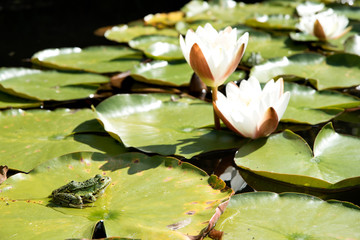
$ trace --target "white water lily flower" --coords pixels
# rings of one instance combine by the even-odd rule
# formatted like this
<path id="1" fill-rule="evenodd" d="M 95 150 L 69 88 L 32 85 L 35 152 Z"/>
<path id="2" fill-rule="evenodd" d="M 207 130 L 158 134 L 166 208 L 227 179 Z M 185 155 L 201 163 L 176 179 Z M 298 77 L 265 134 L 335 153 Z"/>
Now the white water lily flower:
<path id="1" fill-rule="evenodd" d="M 243 34 L 238 40 L 236 29 L 232 29 L 230 26 L 219 32 L 214 29 L 211 24 L 207 23 L 204 27 L 199 26 L 196 31 L 188 30 L 184 39 L 180 34 L 180 45 L 185 58 L 194 71 L 205 84 L 210 87 L 215 88 L 224 83 L 224 82 L 236 69 L 245 51 L 248 41 L 248 33 Z"/>
<path id="2" fill-rule="evenodd" d="M 299 30 L 308 34 L 313 35 L 322 40 L 333 39 L 337 39 L 345 34 L 350 31 L 351 27 L 347 27 L 349 21 L 347 17 L 342 15 L 337 15 L 332 9 L 328 9 L 328 10 L 314 15 L 301 17 L 300 21 L 298 25 Z"/>
<path id="3" fill-rule="evenodd" d="M 271 79 L 262 90 L 259 82 L 255 77 L 251 77 L 247 80 L 242 80 L 239 87 L 232 82 L 226 85 L 226 98 L 222 93 L 218 92 L 218 99 L 212 103 L 215 110 L 220 119 L 224 122 L 227 127 L 240 135 L 254 139 L 261 137 L 267 136 L 275 131 L 281 118 L 286 110 L 290 97 L 290 92 L 283 93 L 284 85 L 283 79 L 281 78 L 275 82 Z"/>
<path id="4" fill-rule="evenodd" d="M 325 6 L 324 3 L 320 3 L 308 2 L 307 0 L 307 2 L 300 4 L 296 7 L 296 10 L 299 16 L 305 16 L 312 15 L 323 10 Z"/>

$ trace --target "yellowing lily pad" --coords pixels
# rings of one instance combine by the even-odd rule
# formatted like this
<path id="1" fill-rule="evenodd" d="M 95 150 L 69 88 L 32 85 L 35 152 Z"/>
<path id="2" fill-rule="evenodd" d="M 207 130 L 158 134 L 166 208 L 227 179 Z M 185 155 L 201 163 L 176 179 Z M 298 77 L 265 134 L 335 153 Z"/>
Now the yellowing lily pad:
<path id="1" fill-rule="evenodd" d="M 0 90 L 7 93 L 18 97 L 40 101 L 49 100 L 55 100 L 60 101 L 84 98 L 86 98 L 95 93 L 98 87 L 101 83 L 105 83 L 109 81 L 108 77 L 95 74 L 85 73 L 66 73 L 54 71 L 42 71 L 33 69 L 19 68 L 0 68 Z"/>
<path id="2" fill-rule="evenodd" d="M 359 164 L 358 151 L 360 147 L 360 138 L 341 134 L 335 132 L 330 122 L 322 128 L 315 140 L 313 151 L 301 137 L 288 130 L 278 134 L 274 134 L 266 139 L 259 139 L 251 142 L 240 148 L 236 154 L 235 159 L 236 164 L 241 168 L 240 172 L 244 179 L 257 190 L 278 191 L 277 185 L 290 188 L 294 191 L 306 192 L 323 197 L 327 197 L 327 194 L 334 194 L 341 191 L 347 191 L 360 184 Z M 268 180 L 261 183 L 261 181 L 256 182 L 255 178 L 265 178 Z"/>
<path id="3" fill-rule="evenodd" d="M 222 180 L 214 176 L 210 178 L 205 172 L 190 164 L 181 162 L 173 158 L 157 156 L 150 157 L 140 153 L 127 153 L 113 157 L 101 153 L 74 153 L 50 160 L 40 165 L 28 174 L 18 174 L 13 176 L 0 186 L 0 204 L 8 202 L 12 208 L 12 214 L 7 214 L 10 218 L 2 222 L 2 237 L 8 238 L 17 231 L 13 228 L 7 228 L 8 221 L 13 222 L 15 217 L 13 214 L 18 212 L 23 220 L 18 223 L 17 227 L 28 233 L 28 238 L 35 236 L 33 230 L 20 226 L 36 224 L 37 219 L 45 212 L 62 213 L 62 225 L 70 226 L 67 230 L 62 228 L 61 235 L 67 238 L 81 238 L 91 235 L 90 222 L 94 225 L 100 220 L 104 220 L 105 229 L 108 236 L 119 236 L 131 238 L 168 239 L 187 239 L 187 235 L 193 236 L 199 234 L 201 230 L 207 226 L 206 222 L 210 219 L 218 205 L 229 198 L 233 193 L 232 189 L 226 188 Z M 95 174 L 102 174 L 111 178 L 111 183 L 107 188 L 102 196 L 98 197 L 96 201 L 87 205 L 81 209 L 59 206 L 51 202 L 49 196 L 53 190 L 73 180 L 78 181 L 83 181 L 95 176 Z M 52 227 L 53 221 L 49 221 L 49 226 L 39 232 L 38 238 L 51 234 L 57 233 L 59 226 Z M 28 206 L 37 205 L 38 213 L 32 214 L 26 214 L 26 212 L 33 213 L 29 208 L 22 209 L 18 202 L 27 202 Z M 83 226 L 82 231 L 75 231 L 72 227 L 73 221 L 70 216 L 79 221 L 78 226 Z M 215 189 L 211 185 L 222 185 L 222 188 Z M 42 223 L 40 227 L 46 227 Z"/>
<path id="4" fill-rule="evenodd" d="M 134 147 L 142 151 L 147 152 L 158 153 L 164 155 L 177 155 L 189 158 L 199 154 L 211 151 L 238 148 L 243 143 L 244 139 L 228 131 L 217 131 L 208 126 L 213 124 L 213 110 L 211 104 L 202 101 L 185 98 L 178 98 L 175 96 L 156 94 L 149 95 L 131 94 L 123 94 L 121 95 L 116 95 L 105 100 L 96 107 L 96 112 L 106 131 L 110 133 L 114 138 L 121 140 L 128 147 Z"/>
<path id="5" fill-rule="evenodd" d="M 151 35 L 155 34 L 157 35 L 174 36 L 178 36 L 178 32 L 172 29 L 158 29 L 154 27 L 150 26 L 134 26 L 123 25 L 119 26 L 116 26 L 110 29 L 105 32 L 105 37 L 110 40 L 122 43 L 126 43 L 135 38 L 136 37 L 146 35 Z"/>
<path id="6" fill-rule="evenodd" d="M 302 54 L 298 54 L 288 57 L 271 59 L 264 63 L 256 66 L 252 69 L 250 75 L 256 77 L 261 82 L 266 82 L 273 78 L 281 76 L 287 76 L 301 78 L 309 80 L 312 85 L 319 90 L 329 89 L 344 88 L 360 85 L 360 56 L 349 54 L 336 54 L 326 57 L 322 55 L 314 53 L 304 53 Z"/>
<path id="7" fill-rule="evenodd" d="M 225 211 L 216 225 L 215 229 L 223 232 L 223 240 L 248 239 L 261 239 L 274 240 L 285 239 L 299 240 L 312 239 L 326 240 L 345 239 L 360 239 L 359 225 L 360 219 L 360 208 L 345 202 L 335 201 L 327 202 L 308 195 L 291 193 L 279 194 L 267 192 L 249 193 L 239 194 L 232 197 Z"/>
<path id="8" fill-rule="evenodd" d="M 99 73 L 124 72 L 128 70 L 133 66 L 141 61 L 142 57 L 141 53 L 130 48 L 122 46 L 93 46 L 82 49 L 80 48 L 71 48 L 49 49 L 43 50 L 33 55 L 32 62 L 39 65 L 62 70 L 75 70 Z"/>
<path id="9" fill-rule="evenodd" d="M 103 134 L 97 134 L 98 132 L 90 131 L 88 132 L 84 129 L 75 130 L 86 121 L 94 118 L 94 113 L 90 110 L 77 110 L 60 109 L 55 111 L 37 110 L 31 110 L 27 111 L 19 110 L 13 110 L 3 111 L 0 116 L 0 127 L 1 131 L 0 138 L 0 165 L 6 165 L 10 168 L 28 172 L 39 164 L 52 158 L 60 156 L 64 154 L 79 151 L 94 151 L 105 152 L 111 154 L 117 154 L 126 151 L 122 144 L 116 141 L 112 138 Z"/>

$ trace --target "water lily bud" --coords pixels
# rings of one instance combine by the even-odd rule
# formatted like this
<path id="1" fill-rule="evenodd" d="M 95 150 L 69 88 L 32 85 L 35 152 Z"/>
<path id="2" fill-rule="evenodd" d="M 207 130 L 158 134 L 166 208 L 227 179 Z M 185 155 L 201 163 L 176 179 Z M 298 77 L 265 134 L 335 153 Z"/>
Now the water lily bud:
<path id="1" fill-rule="evenodd" d="M 290 97 L 290 92 L 284 92 L 284 83 L 282 78 L 275 82 L 271 79 L 262 90 L 259 81 L 254 77 L 250 77 L 248 81 L 244 80 L 241 82 L 239 87 L 235 84 L 231 82 L 226 85 L 226 98 L 222 93 L 218 92 L 218 99 L 213 102 L 214 109 L 219 117 L 229 129 L 245 137 L 255 139 L 261 137 L 267 136 L 276 130 L 277 126 L 287 107 Z"/>
<path id="2" fill-rule="evenodd" d="M 328 11 L 321 12 L 317 14 L 308 16 L 301 17 L 300 21 L 298 25 L 299 30 L 308 34 L 313 35 L 322 40 L 335 39 L 339 38 L 351 30 L 351 27 L 347 27 L 349 21 L 346 16 L 338 15 L 331 9 L 326 10 Z"/>
<path id="3" fill-rule="evenodd" d="M 248 33 L 243 34 L 238 40 L 236 30 L 229 27 L 226 28 L 222 31 L 217 31 L 208 23 L 203 27 L 199 26 L 196 31 L 188 30 L 184 39 L 180 34 L 180 45 L 185 58 L 194 71 L 206 85 L 213 88 L 223 84 L 226 79 L 235 71 L 245 51 L 248 41 Z"/>

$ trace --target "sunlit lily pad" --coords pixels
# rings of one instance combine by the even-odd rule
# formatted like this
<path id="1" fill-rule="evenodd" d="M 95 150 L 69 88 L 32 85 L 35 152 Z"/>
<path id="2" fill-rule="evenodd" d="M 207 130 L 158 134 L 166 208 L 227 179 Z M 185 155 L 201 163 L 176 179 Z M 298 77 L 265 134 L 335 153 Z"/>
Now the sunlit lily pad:
<path id="1" fill-rule="evenodd" d="M 0 223 L 2 227 L 0 229 L 0 234 L 2 238 L 9 239 L 16 237 L 15 239 L 67 239 L 71 236 L 82 237 L 89 239 L 92 239 L 92 233 L 94 226 L 94 222 L 82 216 L 77 216 L 65 215 L 55 209 L 52 209 L 39 204 L 44 202 L 38 200 L 25 202 L 26 201 L 13 201 L 0 201 L 1 214 Z M 29 187 L 34 191 L 36 191 L 33 187 Z M 1 192 L 0 194 L 0 200 L 1 198 Z"/>
<path id="2" fill-rule="evenodd" d="M 225 186 L 224 182 L 214 176 L 210 178 L 205 172 L 188 163 L 183 163 L 173 158 L 157 156 L 150 157 L 140 153 L 127 153 L 112 157 L 98 153 L 74 153 L 50 160 L 40 165 L 28 174 L 18 174 L 8 179 L 5 183 L 1 185 L 0 202 L 9 202 L 15 212 L 24 213 L 28 210 L 17 206 L 10 200 L 28 201 L 30 206 L 33 201 L 47 212 L 52 209 L 63 214 L 62 225 L 69 226 L 69 230 L 63 229 L 61 235 L 67 235 L 66 238 L 79 237 L 88 237 L 91 233 L 89 227 L 84 227 L 82 231 L 76 232 L 71 226 L 75 223 L 66 216 L 72 216 L 80 222 L 77 226 L 88 226 L 90 221 L 94 224 L 100 220 L 104 220 L 107 236 L 119 236 L 145 239 L 187 239 L 186 235 L 197 235 L 207 224 L 218 204 L 229 199 L 233 192 Z M 48 197 L 52 191 L 72 180 L 83 181 L 94 176 L 96 174 L 101 174 L 111 177 L 111 184 L 99 198 L 94 202 L 81 209 L 56 206 Z M 38 213 L 20 215 L 22 219 L 17 225 L 17 232 L 20 229 L 28 231 L 28 238 L 34 234 L 32 229 L 21 228 L 22 224 L 27 225 L 35 224 L 42 212 L 40 207 Z M 8 222 L 4 221 L 2 225 L 2 237 L 8 238 L 16 230 L 5 228 Z M 44 234 L 57 233 L 58 228 L 50 225 L 47 229 L 43 229 L 40 233 Z M 213 185 L 222 187 L 215 189 Z M 12 221 L 14 216 L 10 215 Z"/>
<path id="3" fill-rule="evenodd" d="M 158 29 L 154 27 L 150 26 L 134 26 L 123 25 L 119 26 L 116 26 L 105 32 L 105 37 L 110 40 L 122 43 L 126 43 L 135 38 L 136 37 L 146 35 L 151 35 L 155 34 L 158 35 L 173 36 L 175 37 L 179 35 L 178 32 L 172 29 Z"/>
<path id="4" fill-rule="evenodd" d="M 307 45 L 300 43 L 296 44 L 289 39 L 288 37 L 284 36 L 272 36 L 268 33 L 265 32 L 242 27 L 237 25 L 236 27 L 238 31 L 238 36 L 243 34 L 245 32 L 249 32 L 249 40 L 248 45 L 245 52 L 244 61 L 246 61 L 249 57 L 252 52 L 260 54 L 262 58 L 266 59 L 278 57 L 289 56 L 297 53 L 301 53 L 307 49 Z"/>
<path id="5" fill-rule="evenodd" d="M 290 15 L 262 15 L 247 19 L 245 23 L 245 24 L 252 27 L 265 29 L 274 30 L 297 30 L 296 25 L 298 21 L 297 19 Z"/>
<path id="6" fill-rule="evenodd" d="M 131 76 L 135 79 L 142 82 L 153 84 L 169 86 L 183 86 L 189 84 L 193 73 L 193 71 L 189 65 L 184 61 L 174 61 L 170 62 L 166 61 L 154 61 L 147 63 L 141 63 L 135 66 L 131 71 Z M 230 75 L 226 82 L 239 80 L 245 77 L 245 71 L 236 71 L 231 75 Z"/>
<path id="7" fill-rule="evenodd" d="M 284 15 L 293 13 L 294 9 L 287 7 L 277 5 L 258 3 L 253 4 L 237 3 L 235 7 L 222 7 L 218 5 L 214 5 L 204 12 L 201 12 L 200 14 L 192 16 L 189 20 L 195 19 L 208 18 L 214 18 L 226 22 L 230 25 L 238 24 L 241 23 L 245 23 L 246 19 L 253 17 L 260 13 L 263 14 L 284 14 Z"/>
<path id="8" fill-rule="evenodd" d="M 94 46 L 82 49 L 80 48 L 70 48 L 48 49 L 39 52 L 33 55 L 32 60 L 33 63 L 51 68 L 66 70 L 78 70 L 99 73 L 121 72 L 129 70 L 134 65 L 141 61 L 141 53 L 130 48 L 122 46 Z"/>
<path id="9" fill-rule="evenodd" d="M 359 167 L 360 161 L 358 154 L 360 146 L 360 139 L 357 137 L 336 133 L 330 123 L 322 128 L 315 140 L 314 146 L 312 151 L 306 142 L 299 136 L 288 130 L 278 134 L 273 134 L 269 138 L 259 139 L 251 142 L 240 148 L 236 154 L 235 159 L 236 164 L 241 168 L 241 174 L 247 182 L 258 190 L 267 190 L 271 191 L 276 190 L 277 184 L 291 186 L 292 191 L 312 192 L 314 195 L 322 196 L 333 191 L 348 190 L 359 185 L 360 181 Z M 256 182 L 255 178 L 266 178 L 268 180 L 266 185 Z"/>
<path id="10" fill-rule="evenodd" d="M 340 114 L 344 109 L 357 107 L 360 106 L 360 99 L 347 95 L 342 94 L 338 92 L 326 90 L 322 91 L 317 91 L 310 87 L 300 85 L 293 83 L 285 82 L 285 91 L 290 91 L 291 95 L 290 101 L 286 110 L 282 118 L 282 121 L 287 122 L 292 122 L 310 124 L 316 124 L 328 121 Z"/>
<path id="11" fill-rule="evenodd" d="M 360 239 L 360 232 L 358 231 L 360 219 L 360 209 L 354 205 L 348 203 L 337 201 L 327 202 L 308 195 L 291 193 L 279 194 L 267 192 L 249 193 L 239 194 L 232 197 L 225 211 L 216 225 L 216 230 L 223 231 L 223 240 L 240 239 L 265 239 L 269 240 L 290 239 L 297 240 L 314 239 L 332 240 L 339 239 Z"/>
<path id="12" fill-rule="evenodd" d="M 217 131 L 213 129 L 213 113 L 212 104 L 193 99 L 172 97 L 168 95 L 155 94 L 151 95 L 125 94 L 114 96 L 105 100 L 96 107 L 96 112 L 105 129 L 114 137 L 121 140 L 128 147 L 134 147 L 143 151 L 157 153 L 164 155 L 178 155 L 190 158 L 196 155 L 210 151 L 237 148 L 245 141 L 240 137 L 228 131 Z"/>
<path id="13" fill-rule="evenodd" d="M 271 79 L 280 76 L 294 76 L 301 78 L 308 79 L 312 85 L 319 90 L 328 89 L 345 88 L 360 85 L 360 56 L 349 54 L 336 54 L 326 57 L 322 55 L 314 53 L 305 53 L 303 54 L 298 54 L 288 57 L 271 59 L 260 65 L 255 66 L 251 71 L 250 75 L 256 77 L 262 82 L 266 82 Z"/>
<path id="14" fill-rule="evenodd" d="M 98 87 L 101 83 L 105 83 L 109 81 L 108 77 L 95 74 L 85 73 L 66 73 L 54 71 L 42 71 L 33 69 L 19 68 L 0 68 L 0 90 L 9 94 L 23 98 L 41 101 L 44 100 L 55 100 L 59 101 L 86 98 L 95 93 Z"/>
<path id="15" fill-rule="evenodd" d="M 112 138 L 103 134 L 97 134 L 97 130 L 91 133 L 91 131 L 87 132 L 84 128 L 75 130 L 86 121 L 94 118 L 94 113 L 90 110 L 78 110 L 80 111 L 60 109 L 56 111 L 34 110 L 29 111 L 13 110 L 3 111 L 0 116 L 0 126 L 1 130 L 0 139 L 0 165 L 6 165 L 10 168 L 16 169 L 27 172 L 39 164 L 52 158 L 60 156 L 64 154 L 79 151 L 94 151 L 105 152 L 111 154 L 117 154 L 126 151 L 122 144 L 116 141 Z"/>
<path id="16" fill-rule="evenodd" d="M 32 100 L 21 98 L 8 94 L 1 92 L 0 93 L 0 109 L 7 108 L 25 108 L 36 107 L 41 105 L 41 103 L 40 101 Z"/>
<path id="17" fill-rule="evenodd" d="M 147 35 L 143 36 L 140 36 L 133 39 L 128 44 L 133 48 L 138 49 L 143 51 L 147 57 L 155 59 L 166 60 L 175 60 L 184 59 L 179 43 L 179 39 L 178 37 L 159 35 Z"/>
<path id="18" fill-rule="evenodd" d="M 188 85 L 190 81 L 193 71 L 187 63 L 183 61 L 179 62 L 157 61 L 153 61 L 148 63 L 141 63 L 135 66 L 131 71 L 131 76 L 135 79 L 139 81 L 144 82 L 155 84 L 164 85 L 175 86 Z"/>

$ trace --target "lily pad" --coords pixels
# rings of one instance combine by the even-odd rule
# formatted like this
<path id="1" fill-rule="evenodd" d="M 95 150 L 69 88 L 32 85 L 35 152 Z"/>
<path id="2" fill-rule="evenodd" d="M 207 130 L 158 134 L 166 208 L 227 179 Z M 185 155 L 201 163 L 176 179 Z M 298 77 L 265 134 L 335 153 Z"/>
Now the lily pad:
<path id="1" fill-rule="evenodd" d="M 175 60 L 184 59 L 179 43 L 179 39 L 178 37 L 159 35 L 147 35 L 143 36 L 140 36 L 133 39 L 129 42 L 129 46 L 136 49 L 143 51 L 146 56 L 150 58 L 162 60 Z"/>
<path id="2" fill-rule="evenodd" d="M 254 182 L 254 178 L 266 178 L 267 186 L 263 185 L 259 182 L 255 188 L 260 191 L 263 190 L 272 191 L 276 189 L 276 185 L 274 181 L 284 185 L 291 186 L 292 191 L 312 192 L 312 194 L 323 197 L 327 192 L 348 190 L 360 185 L 358 149 L 360 148 L 360 138 L 341 134 L 335 132 L 330 122 L 322 128 L 315 140 L 314 146 L 312 151 L 306 142 L 299 136 L 288 130 L 278 134 L 273 134 L 269 138 L 259 139 L 251 142 L 240 148 L 236 154 L 235 159 L 236 164 L 241 168 L 240 173 L 251 186 Z M 249 179 L 247 172 L 253 174 L 252 179 Z"/>
<path id="3" fill-rule="evenodd" d="M 288 57 L 270 59 L 265 63 L 258 65 L 251 69 L 250 75 L 256 77 L 261 82 L 266 82 L 273 78 L 281 76 L 285 76 L 285 80 L 287 80 L 286 76 L 294 76 L 299 78 L 308 79 L 313 86 L 319 90 L 328 89 L 345 88 L 360 85 L 360 56 L 342 53 L 336 54 L 326 57 L 322 55 L 314 53 L 304 53 L 302 54 L 298 54 Z"/>
<path id="4" fill-rule="evenodd" d="M 266 59 L 279 57 L 288 56 L 298 53 L 304 52 L 308 47 L 304 44 L 299 43 L 297 44 L 291 41 L 288 37 L 284 36 L 272 36 L 268 33 L 262 31 L 254 30 L 249 29 L 238 26 L 236 26 L 238 32 L 238 36 L 243 34 L 245 32 L 249 32 L 249 40 L 248 45 L 245 52 L 244 58 L 245 62 L 248 59 L 252 52 L 260 54 L 262 58 Z"/>
<path id="5" fill-rule="evenodd" d="M 360 106 L 360 99 L 347 95 L 342 94 L 338 92 L 327 90 L 321 91 L 317 91 L 310 87 L 300 85 L 295 83 L 285 82 L 284 91 L 288 91 L 292 94 L 287 108 L 281 120 L 284 122 L 292 122 L 310 124 L 317 124 L 328 121 L 335 117 L 344 111 L 344 109 L 357 107 Z"/>
<path id="6" fill-rule="evenodd" d="M 24 108 L 37 107 L 41 105 L 42 103 L 38 101 L 21 98 L 5 93 L 0 92 L 0 109 L 7 108 Z"/>
<path id="7" fill-rule="evenodd" d="M 80 111 L 60 109 L 55 111 L 35 110 L 24 111 L 22 110 L 13 110 L 3 111 L 0 116 L 1 135 L 0 136 L 0 165 L 6 165 L 10 168 L 28 172 L 39 164 L 52 158 L 60 156 L 64 154 L 79 151 L 94 151 L 105 152 L 111 154 L 118 154 L 126 151 L 123 145 L 107 135 L 87 132 L 84 129 L 76 131 L 76 128 L 85 121 L 94 118 L 94 113 L 90 110 L 78 110 Z"/>
<path id="8" fill-rule="evenodd" d="M 332 8 L 334 11 L 334 12 L 340 15 L 344 15 L 351 20 L 353 20 L 360 21 L 360 7 L 358 6 L 351 6 L 344 4 L 331 4 L 327 5 L 328 8 Z"/>
<path id="9" fill-rule="evenodd" d="M 96 112 L 105 129 L 114 137 L 120 140 L 128 147 L 134 147 L 142 151 L 147 152 L 158 153 L 164 155 L 178 155 L 189 158 L 199 154 L 211 151 L 236 148 L 240 147 L 244 139 L 228 131 L 215 131 L 213 127 L 209 128 L 213 123 L 213 112 L 212 105 L 201 101 L 184 98 L 175 99 L 168 95 L 154 94 L 150 95 L 130 94 L 123 94 L 121 95 L 116 95 L 105 100 L 96 107 Z"/>
<path id="10" fill-rule="evenodd" d="M 140 153 L 127 153 L 112 157 L 98 153 L 74 153 L 50 160 L 40 165 L 28 174 L 17 174 L 10 178 L 1 186 L 0 201 L 12 204 L 12 201 L 26 202 L 30 205 L 34 201 L 46 211 L 52 209 L 64 215 L 62 225 L 69 226 L 68 230 L 64 229 L 61 235 L 67 235 L 66 238 L 79 237 L 88 237 L 91 232 L 89 227 L 85 227 L 81 232 L 75 232 L 71 226 L 74 222 L 68 216 L 73 217 L 79 221 L 78 226 L 89 225 L 89 221 L 94 224 L 100 220 L 104 220 L 105 229 L 108 236 L 117 236 L 137 238 L 162 239 L 187 239 L 187 235 L 197 235 L 207 224 L 218 204 L 229 199 L 233 192 L 230 188 L 226 188 L 222 180 L 214 176 L 210 178 L 205 172 L 190 164 L 181 162 L 173 158 L 157 156 L 150 157 Z M 94 176 L 96 174 L 101 174 L 111 177 L 111 183 L 102 196 L 82 209 L 61 207 L 49 201 L 48 195 L 55 189 L 73 180 L 82 181 Z M 17 229 L 28 230 L 28 228 L 22 229 L 21 224 L 28 225 L 34 224 L 43 211 L 35 214 L 21 214 L 22 221 L 17 225 Z M 12 234 L 11 230 L 6 230 L 7 222 L 3 222 L 2 237 L 6 238 Z M 57 233 L 58 228 L 50 226 L 42 231 Z M 26 209 L 18 207 L 13 209 L 14 212 L 25 213 Z M 211 186 L 223 186 L 217 189 Z M 31 228 L 28 237 L 32 236 Z"/>
<path id="11" fill-rule="evenodd" d="M 122 43 L 126 43 L 135 38 L 136 37 L 146 35 L 152 35 L 154 34 L 159 35 L 172 36 L 176 37 L 180 34 L 178 32 L 172 29 L 158 29 L 154 27 L 150 26 L 134 26 L 123 25 L 119 26 L 116 26 L 105 32 L 105 37 L 110 40 Z"/>
<path id="12" fill-rule="evenodd" d="M 135 66 L 131 71 L 131 76 L 138 81 L 153 84 L 169 86 L 188 86 L 193 74 L 193 70 L 191 68 L 186 62 L 182 61 L 170 61 L 172 62 L 164 61 L 152 61 L 148 63 L 141 63 Z M 244 71 L 236 71 L 231 74 L 225 83 L 242 79 L 247 75 Z"/>
<path id="13" fill-rule="evenodd" d="M 130 69 L 134 65 L 140 62 L 142 58 L 141 53 L 130 48 L 122 46 L 93 46 L 82 49 L 80 48 L 65 48 L 49 49 L 43 50 L 33 55 L 31 61 L 36 64 L 47 67 L 64 70 L 76 70 L 100 73 L 122 72 Z"/>
<path id="14" fill-rule="evenodd" d="M 224 232 L 223 240 L 240 239 L 265 239 L 269 240 L 290 239 L 320 239 L 324 240 L 347 239 L 360 239 L 359 227 L 360 217 L 360 209 L 354 205 L 348 203 L 337 201 L 327 202 L 308 195 L 291 193 L 279 194 L 267 192 L 249 193 L 239 194 L 232 197 L 225 211 L 216 225 L 216 229 Z"/>
<path id="15" fill-rule="evenodd" d="M 292 16 L 288 14 L 286 15 L 260 15 L 252 18 L 248 18 L 245 22 L 245 24 L 252 27 L 265 29 L 270 30 L 295 30 L 297 29 L 296 24 L 298 23 L 298 19 L 297 19 Z"/>
<path id="16" fill-rule="evenodd" d="M 222 21 L 227 22 L 231 25 L 243 23 L 249 18 L 253 17 L 260 13 L 269 15 L 274 14 L 284 14 L 284 15 L 293 13 L 294 9 L 287 7 L 282 6 L 263 3 L 256 3 L 252 4 L 238 3 L 235 7 L 231 8 L 223 8 L 218 6 L 214 6 L 209 9 L 206 13 L 208 15 Z"/>
<path id="17" fill-rule="evenodd" d="M 0 230 L 0 235 L 4 238 L 10 239 L 15 237 L 18 239 L 66 239 L 70 236 L 83 237 L 88 239 L 92 238 L 93 225 L 94 225 L 93 221 L 81 216 L 77 216 L 65 215 L 57 210 L 46 207 L 38 203 L 44 203 L 41 201 L 19 201 L 13 200 L 11 201 L 0 201 L 1 215 L 0 223 L 2 227 Z"/>
<path id="18" fill-rule="evenodd" d="M 86 73 L 66 73 L 54 71 L 42 71 L 33 69 L 19 68 L 0 68 L 0 90 L 7 93 L 18 97 L 40 101 L 47 100 L 55 100 L 60 101 L 84 98 L 86 98 L 95 93 L 98 87 L 102 83 L 107 83 L 110 78 L 101 75 Z"/>
<path id="19" fill-rule="evenodd" d="M 154 84 L 171 86 L 175 86 L 188 85 L 190 81 L 193 71 L 187 63 L 183 61 L 179 62 L 157 61 L 153 61 L 148 63 L 141 63 L 135 66 L 131 71 L 131 76 L 135 79 L 139 81 Z"/>

